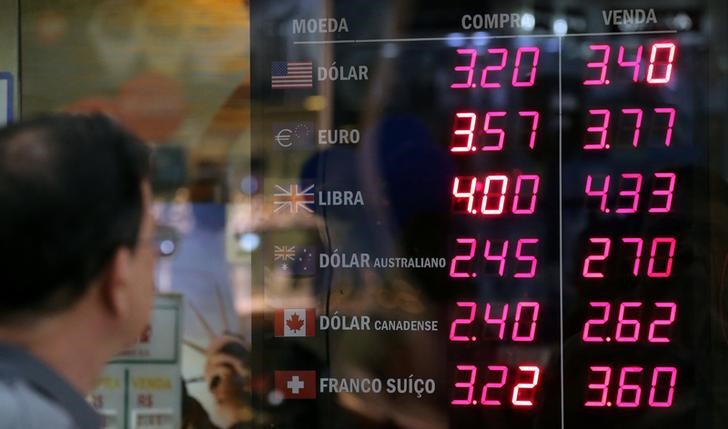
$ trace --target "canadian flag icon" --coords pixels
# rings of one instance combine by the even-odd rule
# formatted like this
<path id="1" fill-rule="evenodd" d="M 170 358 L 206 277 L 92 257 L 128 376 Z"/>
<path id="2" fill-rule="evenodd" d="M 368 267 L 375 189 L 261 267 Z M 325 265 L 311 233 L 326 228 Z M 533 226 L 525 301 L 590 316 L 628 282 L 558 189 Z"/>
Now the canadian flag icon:
<path id="1" fill-rule="evenodd" d="M 279 309 L 275 311 L 274 334 L 277 337 L 307 337 L 315 335 L 316 314 L 315 309 L 307 308 L 290 308 L 286 309 Z"/>
<path id="2" fill-rule="evenodd" d="M 284 399 L 316 399 L 316 371 L 275 371 L 275 386 L 276 390 L 282 393 Z"/>

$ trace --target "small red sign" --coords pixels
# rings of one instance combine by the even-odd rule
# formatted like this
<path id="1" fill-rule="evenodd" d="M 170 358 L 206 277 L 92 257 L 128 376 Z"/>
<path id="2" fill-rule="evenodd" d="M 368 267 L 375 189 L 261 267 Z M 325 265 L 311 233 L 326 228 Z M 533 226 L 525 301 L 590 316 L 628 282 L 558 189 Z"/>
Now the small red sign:
<path id="1" fill-rule="evenodd" d="M 316 371 L 275 371 L 275 389 L 282 393 L 284 399 L 316 399 Z"/>
<path id="2" fill-rule="evenodd" d="M 315 335 L 316 314 L 315 309 L 309 308 L 291 308 L 276 310 L 275 314 L 274 329 L 274 335 L 277 337 L 309 337 Z"/>

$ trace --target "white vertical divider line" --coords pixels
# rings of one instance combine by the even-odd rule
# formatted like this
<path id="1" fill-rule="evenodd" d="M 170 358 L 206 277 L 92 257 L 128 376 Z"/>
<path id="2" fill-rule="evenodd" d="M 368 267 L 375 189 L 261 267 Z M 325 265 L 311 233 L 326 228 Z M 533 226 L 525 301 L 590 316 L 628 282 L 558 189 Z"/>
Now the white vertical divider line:
<path id="1" fill-rule="evenodd" d="M 563 37 L 558 37 L 558 81 L 559 137 L 558 151 L 559 173 L 559 285 L 560 307 L 560 368 L 561 406 L 561 429 L 565 429 L 565 394 L 564 389 L 565 385 L 564 380 L 564 285 L 563 279 L 564 275 L 563 262 L 563 157 L 563 144 L 562 95 L 562 51 Z"/>

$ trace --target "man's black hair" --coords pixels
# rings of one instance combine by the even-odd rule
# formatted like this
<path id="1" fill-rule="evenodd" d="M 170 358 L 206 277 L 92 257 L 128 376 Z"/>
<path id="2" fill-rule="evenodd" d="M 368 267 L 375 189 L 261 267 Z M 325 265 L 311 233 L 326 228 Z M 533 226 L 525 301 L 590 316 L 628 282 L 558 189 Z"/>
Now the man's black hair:
<path id="1" fill-rule="evenodd" d="M 14 124 L 0 130 L 0 267 L 0 321 L 11 320 L 19 316 L 49 313 L 66 309 L 85 293 L 93 279 L 100 275 L 119 247 L 135 248 L 143 213 L 142 182 L 148 177 L 150 152 L 144 143 L 108 118 L 99 114 L 87 115 L 53 114 Z"/>

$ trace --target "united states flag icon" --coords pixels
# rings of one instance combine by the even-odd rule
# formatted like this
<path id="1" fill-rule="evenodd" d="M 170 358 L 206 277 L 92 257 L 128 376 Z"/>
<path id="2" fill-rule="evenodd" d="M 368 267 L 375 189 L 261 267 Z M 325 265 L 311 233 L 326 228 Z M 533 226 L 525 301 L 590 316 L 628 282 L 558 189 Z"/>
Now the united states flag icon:
<path id="1" fill-rule="evenodd" d="M 271 85 L 273 89 L 292 88 L 312 88 L 313 84 L 313 67 L 311 61 L 305 62 L 298 61 L 294 62 L 272 62 L 271 71 L 272 78 Z"/>

